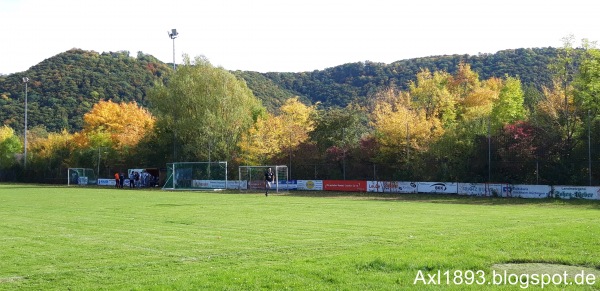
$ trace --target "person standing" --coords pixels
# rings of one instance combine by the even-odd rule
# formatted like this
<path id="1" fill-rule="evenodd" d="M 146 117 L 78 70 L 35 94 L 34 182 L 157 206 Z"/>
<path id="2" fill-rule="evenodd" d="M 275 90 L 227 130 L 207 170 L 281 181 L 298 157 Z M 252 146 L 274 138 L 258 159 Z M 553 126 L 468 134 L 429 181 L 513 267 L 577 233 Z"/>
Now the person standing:
<path id="1" fill-rule="evenodd" d="M 118 172 L 114 174 L 115 182 L 115 188 L 119 188 L 120 186 L 120 177 Z"/>
<path id="2" fill-rule="evenodd" d="M 140 188 L 140 176 L 139 172 L 135 171 L 134 174 L 135 184 L 134 188 Z"/>
<path id="3" fill-rule="evenodd" d="M 123 172 L 120 172 L 119 175 L 119 179 L 120 185 L 119 185 L 121 189 L 123 188 L 124 184 L 125 176 Z"/>
<path id="4" fill-rule="evenodd" d="M 129 187 L 130 189 L 135 188 L 135 181 L 134 177 L 135 179 L 134 173 L 132 170 L 129 174 Z"/>
<path id="5" fill-rule="evenodd" d="M 268 191 L 271 187 L 271 184 L 274 180 L 274 173 L 272 172 L 272 168 L 269 167 L 265 173 L 264 175 L 265 177 L 265 196 L 268 196 Z"/>

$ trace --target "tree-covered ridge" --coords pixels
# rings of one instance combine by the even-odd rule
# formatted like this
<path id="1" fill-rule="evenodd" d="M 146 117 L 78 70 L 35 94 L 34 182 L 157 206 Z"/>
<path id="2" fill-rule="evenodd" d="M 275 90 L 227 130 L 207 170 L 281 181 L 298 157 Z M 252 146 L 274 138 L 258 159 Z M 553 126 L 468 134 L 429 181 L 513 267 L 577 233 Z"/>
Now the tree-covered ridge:
<path id="1" fill-rule="evenodd" d="M 408 89 L 408 85 L 422 69 L 426 69 L 430 71 L 445 71 L 452 74 L 456 71 L 460 63 L 467 64 L 484 79 L 508 76 L 518 77 L 526 87 L 532 85 L 539 89 L 543 86 L 551 85 L 551 74 L 547 67 L 558 54 L 558 49 L 552 48 L 535 48 L 533 49 L 520 49 L 500 51 L 494 54 L 437 56 L 403 60 L 388 64 L 372 62 L 364 62 L 350 63 L 318 71 L 298 73 L 269 73 L 263 74 L 282 88 L 306 97 L 313 102 L 321 102 L 326 106 L 345 106 L 351 102 L 356 101 L 363 103 L 373 94 L 385 87 L 394 86 L 404 90 Z"/>
<path id="2" fill-rule="evenodd" d="M 0 121 L 22 133 L 24 110 L 24 85 L 22 81 L 23 77 L 29 77 L 28 92 L 28 123 L 31 127 L 42 125 L 52 132 L 59 132 L 63 129 L 70 131 L 80 130 L 83 125 L 83 115 L 101 100 L 111 100 L 115 102 L 129 102 L 134 101 L 143 106 L 147 105 L 146 96 L 147 90 L 153 86 L 155 82 L 160 82 L 172 73 L 168 66 L 152 56 L 139 52 L 136 58 L 129 56 L 129 52 L 124 51 L 99 53 L 77 49 L 72 49 L 68 51 L 47 59 L 26 71 L 21 73 L 0 77 Z"/>
<path id="3" fill-rule="evenodd" d="M 446 65 L 458 60 L 456 67 L 432 70 L 416 65 L 418 73 L 407 82 L 406 89 L 392 81 L 391 66 L 367 62 L 347 65 L 325 70 L 334 74 L 318 71 L 311 73 L 233 74 L 220 67 L 214 67 L 205 58 L 197 57 L 193 62 L 186 56 L 183 64 L 164 82 L 157 81 L 148 94 L 147 111 L 135 101 L 126 102 L 100 101 L 85 115 L 83 132 L 46 133 L 39 127 L 33 127 L 28 132 L 30 154 L 25 162 L 18 132 L 5 125 L 0 141 L 0 147 L 12 153 L 4 160 L 17 174 L 21 166 L 30 177 L 59 177 L 58 167 L 94 167 L 105 175 L 116 168 L 160 167 L 174 161 L 202 161 L 227 160 L 232 171 L 240 165 L 267 164 L 286 164 L 296 179 L 371 179 L 389 181 L 443 181 L 517 183 L 567 185 L 599 184 L 598 151 L 600 59 L 599 50 L 592 46 L 576 48 L 566 41 L 564 48 L 555 50 L 556 55 L 544 67 L 550 76 L 551 84 L 523 84 L 521 75 L 505 64 L 512 58 L 499 58 L 495 74 L 485 79 L 463 58 L 440 57 L 431 59 Z M 364 90 L 357 98 L 339 99 L 350 104 L 342 107 L 337 104 L 323 106 L 311 99 L 312 104 L 302 103 L 300 97 L 289 98 L 269 113 L 247 84 L 264 85 L 260 92 L 277 96 L 300 93 L 296 91 L 280 92 L 274 84 L 283 83 L 310 91 L 311 82 L 322 82 L 334 98 L 339 91 Z M 517 51 L 516 56 L 528 56 L 531 66 L 544 65 L 544 58 L 532 54 L 533 50 Z M 130 125 L 142 130 L 137 135 L 128 134 Z M 240 79 L 240 75 L 253 77 L 251 82 Z M 411 68 L 401 65 L 398 70 Z M 140 123 L 146 116 L 148 123 Z"/>
<path id="4" fill-rule="evenodd" d="M 299 94 L 290 90 L 284 89 L 264 74 L 258 72 L 246 71 L 234 71 L 233 74 L 240 79 L 244 80 L 255 96 L 260 97 L 264 106 L 270 111 L 272 112 L 278 109 L 288 99 Z M 304 98 L 304 103 L 310 103 L 310 99 Z"/>
<path id="5" fill-rule="evenodd" d="M 162 83 L 172 72 L 171 67 L 151 56 L 139 52 L 135 58 L 125 51 L 100 53 L 77 49 L 73 49 L 47 59 L 24 72 L 0 77 L 0 123 L 11 127 L 18 133 L 23 133 L 24 99 L 23 77 L 29 77 L 28 94 L 28 122 L 31 127 L 43 125 L 51 132 L 59 132 L 63 129 L 73 132 L 83 129 L 83 115 L 101 100 L 111 100 L 115 102 L 135 102 L 147 108 L 146 93 L 157 82 Z M 504 50 L 494 54 L 437 56 L 397 61 L 390 64 L 367 62 L 350 63 L 322 70 L 294 73 L 263 73 L 243 71 L 231 72 L 236 76 L 243 79 L 256 97 L 260 99 L 267 109 L 272 112 L 281 106 L 289 98 L 296 96 L 305 104 L 321 103 L 325 107 L 344 107 L 350 103 L 367 104 L 374 94 L 391 86 L 405 91 L 421 70 L 455 72 L 461 62 L 467 64 L 484 79 L 508 76 L 519 77 L 525 89 L 552 85 L 548 66 L 561 50 L 552 48 Z"/>

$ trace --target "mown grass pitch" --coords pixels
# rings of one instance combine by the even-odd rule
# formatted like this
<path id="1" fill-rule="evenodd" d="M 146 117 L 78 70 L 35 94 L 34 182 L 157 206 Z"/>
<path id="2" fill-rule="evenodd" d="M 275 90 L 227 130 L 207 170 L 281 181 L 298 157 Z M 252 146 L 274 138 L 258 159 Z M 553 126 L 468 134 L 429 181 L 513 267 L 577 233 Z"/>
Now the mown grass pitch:
<path id="1" fill-rule="evenodd" d="M 570 201 L 476 198 L 427 195 L 382 195 L 294 192 L 266 197 L 261 193 L 256 194 L 149 191 L 105 188 L 89 188 L 2 184 L 0 190 L 0 289 L 74 290 L 125 289 L 193 289 L 246 290 L 250 289 L 343 290 L 406 289 L 467 289 L 519 289 L 518 285 L 492 284 L 493 265 L 510 263 L 551 263 L 588 267 L 585 272 L 596 272 L 596 285 L 567 285 L 553 286 L 599 289 L 600 280 L 600 203 L 595 201 Z M 484 275 L 487 281 L 482 285 L 454 279 L 452 274 L 469 270 Z M 414 284 L 419 273 L 434 276 L 439 270 L 442 275 L 440 284 L 418 282 Z M 443 277 L 448 270 L 451 278 Z M 559 267 L 546 272 L 560 271 Z"/>

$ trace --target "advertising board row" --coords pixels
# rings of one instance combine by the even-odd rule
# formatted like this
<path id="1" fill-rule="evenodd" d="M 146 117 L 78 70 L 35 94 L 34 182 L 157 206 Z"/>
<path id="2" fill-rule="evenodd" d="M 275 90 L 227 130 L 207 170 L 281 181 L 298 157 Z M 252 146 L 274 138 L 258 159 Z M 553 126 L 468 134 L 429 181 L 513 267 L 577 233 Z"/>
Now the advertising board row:
<path id="1" fill-rule="evenodd" d="M 473 196 L 496 197 L 541 198 L 581 199 L 600 200 L 600 187 L 588 186 L 565 186 L 531 185 L 493 183 L 466 183 L 444 182 L 421 182 L 387 181 L 339 180 L 290 180 L 288 181 L 281 181 L 276 185 L 272 185 L 271 189 L 314 191 L 372 192 L 383 193 L 397 193 L 401 194 L 422 193 L 452 194 Z M 247 189 L 248 181 L 198 180 L 192 180 L 192 188 L 207 189 Z M 98 179 L 98 185 L 107 186 L 114 185 L 114 179 Z"/>

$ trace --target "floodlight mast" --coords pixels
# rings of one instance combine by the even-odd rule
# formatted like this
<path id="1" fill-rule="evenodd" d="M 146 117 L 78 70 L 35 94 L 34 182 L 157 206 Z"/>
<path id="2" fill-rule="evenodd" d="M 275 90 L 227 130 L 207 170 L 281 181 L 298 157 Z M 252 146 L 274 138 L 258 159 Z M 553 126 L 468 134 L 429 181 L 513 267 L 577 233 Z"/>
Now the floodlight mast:
<path id="1" fill-rule="evenodd" d="M 179 37 L 178 36 L 178 33 L 176 29 L 173 29 L 169 32 L 168 33 L 169 37 L 173 40 L 173 67 L 174 71 L 176 70 L 175 59 L 175 38 Z"/>
<path id="2" fill-rule="evenodd" d="M 23 77 L 23 79 L 22 79 L 25 84 L 25 101 L 24 120 L 24 168 L 26 171 L 27 167 L 27 130 L 28 126 L 27 121 L 27 93 L 28 89 L 27 84 L 28 86 L 29 78 L 27 77 Z"/>
<path id="3" fill-rule="evenodd" d="M 173 40 L 173 68 L 174 72 L 176 71 L 175 52 L 175 38 L 179 37 L 178 36 L 178 33 L 176 29 L 172 29 L 169 33 L 169 30 L 168 33 L 169 37 Z M 174 129 L 173 136 L 173 161 L 176 161 L 176 142 L 175 144 L 176 138 L 176 133 Z"/>

